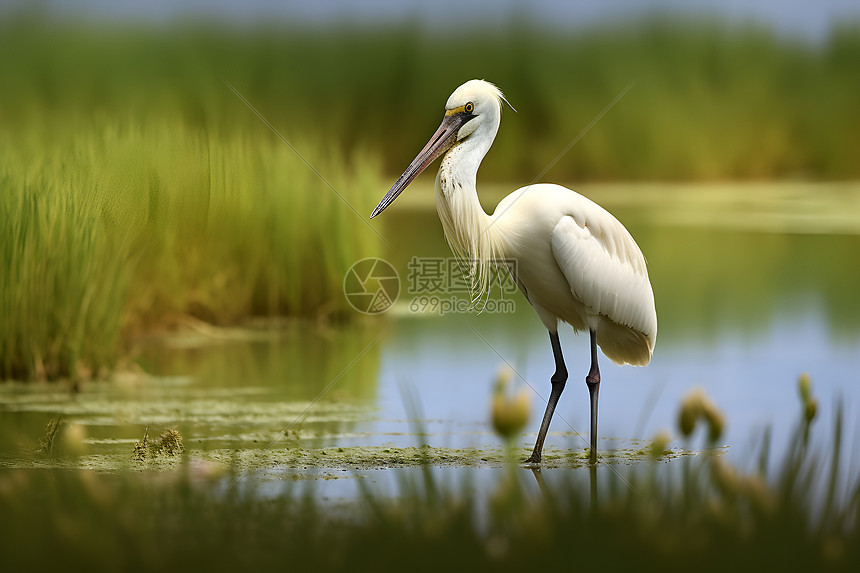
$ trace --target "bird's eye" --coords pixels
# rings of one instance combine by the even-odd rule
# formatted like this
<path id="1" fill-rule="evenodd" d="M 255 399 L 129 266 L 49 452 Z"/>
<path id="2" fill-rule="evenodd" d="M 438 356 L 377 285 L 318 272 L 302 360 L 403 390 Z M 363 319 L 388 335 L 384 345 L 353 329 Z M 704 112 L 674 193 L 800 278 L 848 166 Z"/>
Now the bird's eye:
<path id="1" fill-rule="evenodd" d="M 472 102 L 468 102 L 464 107 L 464 111 L 467 113 L 472 113 L 474 109 L 474 106 Z"/>

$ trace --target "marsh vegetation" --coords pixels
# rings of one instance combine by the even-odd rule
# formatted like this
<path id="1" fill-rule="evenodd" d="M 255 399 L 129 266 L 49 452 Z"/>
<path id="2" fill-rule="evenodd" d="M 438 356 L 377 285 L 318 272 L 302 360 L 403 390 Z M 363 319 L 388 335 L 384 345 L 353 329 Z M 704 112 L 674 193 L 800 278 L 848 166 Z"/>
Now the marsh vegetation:
<path id="1" fill-rule="evenodd" d="M 657 20 L 566 35 L 544 33 L 525 21 L 451 42 L 416 28 L 234 29 L 200 26 L 106 28 L 25 16 L 0 23 L 0 280 L 0 568 L 110 570 L 298 568 L 320 570 L 437 570 L 457 566 L 519 570 L 564 562 L 585 568 L 729 569 L 852 570 L 859 561 L 856 423 L 860 364 L 860 267 L 853 263 L 860 248 L 860 106 L 860 33 L 846 23 L 818 46 L 786 39 L 761 28 Z M 437 123 L 445 95 L 467 77 L 486 77 L 502 86 L 519 113 L 505 113 L 502 132 L 479 175 L 484 208 L 533 178 L 632 80 L 636 86 L 542 179 L 566 183 L 612 210 L 631 230 L 647 256 L 661 322 L 655 361 L 646 370 L 607 367 L 598 496 L 592 501 L 583 448 L 584 395 L 568 392 L 540 477 L 510 462 L 528 450 L 534 435 L 517 433 L 504 446 L 488 425 L 491 381 L 501 362 L 517 369 L 513 384 L 531 385 L 533 421 L 548 380 L 545 333 L 520 297 L 511 314 L 435 318 L 406 312 L 408 297 L 382 318 L 358 317 L 343 296 L 344 273 L 359 258 L 385 256 L 406 280 L 411 257 L 447 257 L 427 182 L 420 182 L 399 200 L 397 215 L 369 225 L 365 217 Z M 726 425 L 717 441 L 698 430 L 685 440 L 675 429 L 679 403 L 695 383 L 713 397 L 698 413 L 724 408 Z M 792 382 L 806 370 L 815 382 L 798 407 Z M 566 331 L 572 366 L 581 364 L 577 341 Z M 290 144 L 286 144 L 245 103 L 250 103 Z"/>
<path id="2" fill-rule="evenodd" d="M 860 53 L 857 31 L 848 25 L 834 31 L 825 45 L 809 46 L 751 27 L 738 29 L 711 22 L 652 22 L 585 32 L 572 36 L 544 34 L 525 21 L 450 44 L 417 29 L 263 29 L 252 32 L 186 25 L 163 30 L 55 21 L 24 15 L 0 23 L 0 84 L 9 86 L 0 102 L 0 246 L 3 250 L 0 292 L 0 379 L 49 379 L 99 376 L 113 369 L 134 335 L 190 317 L 217 324 L 233 324 L 262 316 L 337 316 L 344 308 L 340 279 L 351 262 L 378 253 L 383 242 L 363 218 L 386 185 L 385 173 L 398 173 L 437 118 L 440 99 L 465 77 L 488 77 L 503 87 L 522 112 L 505 120 L 504 131 L 482 170 L 482 180 L 529 182 L 626 85 L 636 79 L 635 91 L 546 176 L 549 180 L 697 180 L 800 177 L 857 178 L 859 81 L 853 65 Z M 228 81 L 298 152 L 283 143 L 228 86 Z"/>
<path id="3" fill-rule="evenodd" d="M 790 449 L 772 453 L 767 435 L 761 436 L 757 463 L 739 469 L 713 449 L 666 464 L 662 446 L 653 449 L 627 471 L 610 460 L 600 465 L 599 493 L 591 499 L 583 471 L 545 469 L 537 474 L 511 463 L 491 478 L 453 480 L 441 472 L 438 452 L 404 451 L 397 462 L 377 451 L 378 458 L 396 478 L 393 485 L 374 486 L 368 475 L 354 470 L 350 477 L 361 484 L 359 498 L 351 500 L 320 498 L 306 482 L 286 481 L 273 497 L 262 482 L 245 474 L 239 457 L 228 463 L 205 461 L 187 453 L 173 466 L 151 466 L 143 473 L 5 469 L 0 472 L 0 536 L 4 565 L 11 568 L 48 569 L 60 554 L 67 568 L 144 571 L 178 567 L 219 571 L 284 566 L 330 570 L 402 570 L 435 571 L 452 563 L 507 571 L 571 561 L 584 568 L 613 566 L 662 571 L 688 571 L 692 563 L 701 571 L 777 567 L 783 570 L 851 570 L 859 561 L 857 520 L 860 486 L 839 456 L 839 444 L 845 435 L 840 411 L 833 429 L 817 428 L 806 407 L 800 408 Z M 710 444 L 720 436 L 709 419 L 693 416 L 689 432 L 703 419 L 710 425 Z M 778 472 L 768 470 L 770 456 L 777 456 Z M 678 412 L 681 419 L 690 414 L 688 403 Z M 802 404 L 814 399 L 807 385 Z M 836 446 L 827 451 L 817 448 L 822 441 Z M 322 472 L 319 479 L 338 477 Z"/>

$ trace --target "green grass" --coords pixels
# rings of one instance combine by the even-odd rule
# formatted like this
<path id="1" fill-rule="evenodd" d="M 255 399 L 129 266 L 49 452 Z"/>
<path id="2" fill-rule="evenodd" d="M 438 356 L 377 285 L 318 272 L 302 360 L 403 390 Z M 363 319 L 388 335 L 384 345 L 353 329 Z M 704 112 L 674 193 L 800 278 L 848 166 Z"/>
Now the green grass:
<path id="1" fill-rule="evenodd" d="M 241 570 L 388 571 L 438 571 L 451 569 L 515 571 L 573 567 L 584 570 L 691 571 L 852 571 L 860 562 L 860 530 L 857 523 L 860 489 L 857 474 L 838 457 L 845 433 L 838 412 L 833 430 L 820 432 L 803 407 L 791 447 L 773 464 L 765 434 L 759 459 L 751 468 L 738 469 L 720 455 L 707 453 L 666 464 L 659 457 L 615 474 L 606 463 L 598 467 L 598 495 L 592 501 L 585 469 L 544 470 L 545 486 L 538 491 L 530 471 L 514 466 L 498 471 L 487 487 L 448 479 L 432 468 L 390 476 L 397 485 L 382 491 L 356 477 L 362 493 L 356 500 L 321 500 L 313 482 L 281 481 L 277 494 L 251 476 L 228 488 L 235 475 L 187 459 L 174 470 L 113 474 L 72 471 L 0 470 L 0 553 L 8 570 L 52 570 L 60 567 L 86 571 Z M 832 446 L 820 451 L 821 440 Z M 804 404 L 814 399 L 806 392 Z"/>
<path id="2" fill-rule="evenodd" d="M 398 175 L 437 126 L 444 101 L 458 84 L 477 76 L 501 85 L 519 113 L 505 112 L 501 134 L 481 173 L 486 178 L 507 181 L 531 180 L 630 82 L 637 84 L 544 178 L 552 180 L 671 180 L 794 177 L 839 179 L 860 178 L 860 136 L 854 126 L 860 123 L 860 82 L 855 65 L 860 57 L 860 25 L 841 22 L 820 45 L 809 45 L 752 25 L 732 25 L 713 21 L 654 19 L 568 32 L 549 32 L 526 20 L 516 20 L 501 28 L 440 35 L 416 26 L 366 28 L 345 26 L 315 27 L 282 26 L 241 31 L 215 27 L 178 25 L 157 30 L 131 26 L 98 29 L 90 24 L 9 18 L 0 28 L 0 84 L 7 86 L 0 104 L 0 117 L 6 130 L 28 133 L 45 121 L 52 129 L 70 117 L 174 111 L 192 125 L 230 129 L 247 125 L 250 119 L 221 80 L 228 79 L 288 136 L 316 133 L 344 151 L 364 147 L 384 158 L 384 171 Z"/>
<path id="3" fill-rule="evenodd" d="M 506 112 L 502 134 L 482 169 L 482 180 L 529 181 L 632 80 L 636 85 L 542 180 L 575 182 L 614 179 L 723 179 L 779 177 L 860 178 L 860 109 L 859 28 L 843 25 L 821 46 L 803 45 L 754 27 L 732 27 L 713 22 L 656 20 L 566 34 L 546 33 L 527 21 L 442 39 L 418 27 L 368 29 L 345 26 L 300 29 L 289 25 L 243 31 L 201 26 L 107 27 L 18 15 L 0 22 L 0 240 L 0 378 L 51 378 L 95 375 L 114 366 L 128 337 L 189 315 L 223 325 L 255 316 L 337 314 L 346 304 L 340 292 L 343 273 L 354 260 L 377 253 L 378 239 L 362 219 L 436 127 L 445 97 L 465 79 L 484 76 L 504 88 L 519 114 Z M 307 159 L 355 209 L 354 213 L 241 102 L 224 81 L 233 84 Z"/>
<path id="4" fill-rule="evenodd" d="M 19 155 L 2 166 L 0 241 L 4 271 L 0 289 L 0 378 L 47 378 L 89 376 L 113 367 L 120 353 L 123 340 L 141 330 L 170 324 L 186 314 L 217 324 L 233 323 L 251 316 L 313 316 L 343 312 L 342 277 L 353 261 L 375 252 L 377 237 L 292 151 L 261 125 L 243 132 L 222 133 L 187 125 L 182 118 L 160 117 L 109 119 L 63 127 L 52 140 L 38 138 L 30 147 L 14 145 L 7 133 L 3 145 L 5 156 Z M 298 137 L 294 144 L 346 200 L 362 206 L 378 192 L 375 162 L 355 154 L 347 158 L 318 141 Z"/>

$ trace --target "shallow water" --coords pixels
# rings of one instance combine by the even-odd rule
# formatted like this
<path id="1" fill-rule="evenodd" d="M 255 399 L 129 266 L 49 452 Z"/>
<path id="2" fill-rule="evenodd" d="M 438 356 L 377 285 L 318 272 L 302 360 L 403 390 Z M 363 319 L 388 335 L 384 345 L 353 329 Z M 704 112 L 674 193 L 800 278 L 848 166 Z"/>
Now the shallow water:
<path id="1" fill-rule="evenodd" d="M 675 418 L 682 395 L 700 384 L 729 417 L 724 441 L 739 457 L 746 457 L 764 428 L 772 427 L 775 448 L 785 447 L 801 411 L 795 384 L 800 373 L 809 373 L 820 405 L 818 425 L 832 426 L 834 407 L 844 407 L 847 437 L 856 435 L 860 398 L 860 185 L 793 185 L 707 186 L 698 188 L 642 186 L 603 186 L 583 191 L 612 211 L 627 225 L 647 256 L 658 311 L 659 333 L 653 361 L 647 368 L 618 367 L 602 360 L 600 434 L 607 438 L 649 437 L 664 427 L 675 432 Z M 382 358 L 381 388 L 394 387 L 397 379 L 413 382 L 428 417 L 465 427 L 486 420 L 486 400 L 496 368 L 509 361 L 541 398 L 547 396 L 553 363 L 545 330 L 520 296 L 515 315 L 455 315 L 437 319 L 402 316 Z M 564 327 L 561 335 L 570 377 L 553 430 L 588 432 L 588 400 L 584 380 L 588 365 L 588 341 Z M 433 257 L 445 248 L 424 239 L 441 233 L 433 215 L 419 210 L 393 219 L 393 236 L 419 236 L 407 251 Z M 549 442 L 584 448 L 586 435 Z M 544 404 L 537 396 L 532 405 L 532 426 L 536 425 Z"/>
<path id="2" fill-rule="evenodd" d="M 553 364 L 547 334 L 521 294 L 508 294 L 512 312 L 415 313 L 409 307 L 418 295 L 408 292 L 409 260 L 414 256 L 432 259 L 449 256 L 435 212 L 415 198 L 391 209 L 379 230 L 393 247 L 368 256 L 381 256 L 395 265 L 403 284 L 399 300 L 388 312 L 342 327 L 296 324 L 277 329 L 193 331 L 141 342 L 132 357 L 138 369 L 109 382 L 84 384 L 77 393 L 58 385 L 0 385 L 0 464 L 5 465 L 72 465 L 108 470 L 143 467 L 131 460 L 131 450 L 149 425 L 151 437 L 166 428 L 178 428 L 188 449 L 203 458 L 239 462 L 257 474 L 283 478 L 297 468 L 313 477 L 363 476 L 384 481 L 378 468 L 399 466 L 391 456 L 407 459 L 408 448 L 425 444 L 433 448 L 434 465 L 468 467 L 467 458 L 493 460 L 473 465 L 481 476 L 504 457 L 504 444 L 489 426 L 490 393 L 499 368 L 507 364 L 518 373 L 513 382 L 530 386 L 532 416 L 525 433 L 515 440 L 516 455 L 523 457 L 532 444 L 548 393 Z M 583 190 L 615 213 L 627 225 L 647 256 L 658 309 L 659 335 L 652 363 L 646 368 L 618 367 L 601 360 L 600 450 L 620 450 L 629 462 L 663 428 L 678 436 L 675 420 L 683 394 L 701 384 L 727 416 L 728 426 L 719 443 L 740 466 L 752 466 L 762 432 L 770 426 L 776 453 L 787 447 L 800 417 L 797 376 L 809 372 L 819 404 L 818 425 L 830 430 L 837 406 L 845 413 L 844 447 L 857 467 L 860 391 L 860 186 L 784 186 L 754 188 L 712 187 L 703 191 L 680 188 L 605 186 Z M 564 327 L 561 337 L 570 376 L 546 445 L 557 459 L 575 460 L 582 455 L 588 439 L 588 397 L 583 379 L 588 367 L 588 340 Z M 61 414 L 69 439 L 58 439 L 52 457 L 34 455 L 48 420 Z M 339 447 L 355 457 L 372 455 L 368 463 L 323 459 L 319 452 L 336 454 Z M 700 433 L 692 442 L 674 441 L 673 448 L 703 448 Z M 348 495 L 353 486 L 329 485 L 332 495 Z M 291 457 L 299 448 L 317 453 L 309 458 Z"/>

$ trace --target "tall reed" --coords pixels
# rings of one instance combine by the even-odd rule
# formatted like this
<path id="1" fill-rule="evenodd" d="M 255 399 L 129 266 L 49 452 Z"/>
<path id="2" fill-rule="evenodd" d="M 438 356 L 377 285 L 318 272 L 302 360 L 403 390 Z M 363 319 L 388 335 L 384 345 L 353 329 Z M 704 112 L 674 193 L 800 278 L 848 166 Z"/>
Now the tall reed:
<path id="1" fill-rule="evenodd" d="M 232 323 L 251 316 L 312 316 L 343 311 L 342 277 L 353 262 L 376 252 L 378 237 L 351 209 L 349 203 L 364 211 L 379 191 L 374 160 L 357 152 L 346 158 L 317 139 L 298 138 L 293 142 L 303 161 L 261 124 L 239 132 L 224 133 L 186 125 L 181 118 L 158 116 L 142 121 L 137 118 L 113 119 L 79 124 L 57 134 L 58 142 L 39 139 L 40 152 L 28 156 L 28 149 L 19 149 L 17 161 L 3 164 L 0 199 L 0 250 L 3 254 L 0 291 L 0 378 L 50 378 L 96 374 L 115 364 L 124 335 L 170 322 L 185 313 L 213 323 Z M 305 160 L 325 175 L 336 194 L 305 164 Z"/>

